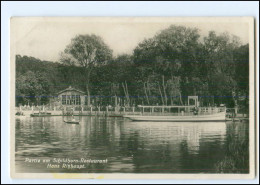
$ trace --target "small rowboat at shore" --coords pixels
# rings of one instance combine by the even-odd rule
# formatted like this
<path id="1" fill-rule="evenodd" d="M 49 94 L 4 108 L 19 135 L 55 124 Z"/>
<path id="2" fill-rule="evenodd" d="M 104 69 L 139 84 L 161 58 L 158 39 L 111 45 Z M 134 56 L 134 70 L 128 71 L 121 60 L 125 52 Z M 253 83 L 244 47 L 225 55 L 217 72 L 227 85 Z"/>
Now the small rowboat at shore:
<path id="1" fill-rule="evenodd" d="M 79 124 L 80 122 L 74 119 L 74 118 L 73 116 L 71 120 L 65 120 L 63 119 L 64 122 L 68 124 Z"/>
<path id="2" fill-rule="evenodd" d="M 79 124 L 79 121 L 66 121 L 64 120 L 65 123 L 70 124 Z"/>
<path id="3" fill-rule="evenodd" d="M 40 113 L 35 113 L 29 115 L 32 117 L 40 117 L 51 116 L 51 113 L 47 112 L 38 112 Z"/>
<path id="4" fill-rule="evenodd" d="M 226 119 L 226 112 L 222 112 L 218 113 L 209 115 L 199 115 L 181 116 L 167 116 L 159 115 L 161 116 L 147 115 L 148 116 L 142 115 L 124 115 L 123 117 L 131 119 L 133 121 L 145 121 L 164 122 L 210 122 L 225 121 Z"/>

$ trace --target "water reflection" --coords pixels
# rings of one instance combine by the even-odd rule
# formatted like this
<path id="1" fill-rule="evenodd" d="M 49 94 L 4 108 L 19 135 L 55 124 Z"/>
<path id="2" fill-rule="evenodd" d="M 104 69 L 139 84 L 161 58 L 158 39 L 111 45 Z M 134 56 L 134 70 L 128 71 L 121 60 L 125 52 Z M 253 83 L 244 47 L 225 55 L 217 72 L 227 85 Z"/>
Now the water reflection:
<path id="1" fill-rule="evenodd" d="M 33 117 L 35 118 L 16 119 L 16 170 L 20 172 L 88 172 L 103 173 L 107 172 L 148 173 L 212 173 L 216 172 L 215 164 L 224 158 L 228 151 L 227 142 L 232 142 L 228 139 L 231 131 L 235 135 L 231 138 L 241 135 L 240 128 L 233 129 L 227 124 L 222 122 L 200 123 L 179 123 L 165 122 L 161 123 L 155 122 L 134 122 L 121 118 L 91 117 L 76 117 L 82 122 L 78 125 L 68 124 L 64 123 L 62 117 Z M 48 158 L 71 158 L 108 159 L 108 164 L 88 164 L 87 168 L 79 170 L 57 169 L 47 169 L 43 164 L 25 164 L 23 160 L 27 157 Z"/>
<path id="2" fill-rule="evenodd" d="M 231 123 L 227 123 L 227 132 L 225 146 L 225 158 L 221 160 L 215 165 L 218 173 L 249 173 L 249 132 L 249 128 L 248 123 L 237 123 L 229 122 Z"/>

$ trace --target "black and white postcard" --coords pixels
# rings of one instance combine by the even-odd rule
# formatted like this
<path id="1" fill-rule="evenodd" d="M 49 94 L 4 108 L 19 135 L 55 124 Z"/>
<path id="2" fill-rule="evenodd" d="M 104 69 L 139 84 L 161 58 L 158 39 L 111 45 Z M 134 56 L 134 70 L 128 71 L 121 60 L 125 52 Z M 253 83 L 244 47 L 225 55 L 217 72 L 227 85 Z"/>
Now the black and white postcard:
<path id="1" fill-rule="evenodd" d="M 254 17 L 12 17 L 10 21 L 11 80 L 11 116 L 11 178 L 84 178 L 107 179 L 249 179 L 255 178 L 255 70 Z"/>

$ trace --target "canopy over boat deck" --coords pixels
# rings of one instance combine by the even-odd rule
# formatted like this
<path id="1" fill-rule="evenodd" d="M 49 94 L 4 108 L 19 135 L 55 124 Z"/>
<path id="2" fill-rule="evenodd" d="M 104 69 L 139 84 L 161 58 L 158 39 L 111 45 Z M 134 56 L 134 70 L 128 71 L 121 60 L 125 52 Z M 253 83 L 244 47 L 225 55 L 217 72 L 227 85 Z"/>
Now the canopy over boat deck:
<path id="1" fill-rule="evenodd" d="M 179 105 L 171 106 L 146 106 L 138 105 L 138 107 L 143 108 L 190 108 L 197 107 L 194 105 L 183 105 L 177 106 Z"/>
<path id="2" fill-rule="evenodd" d="M 174 105 L 168 106 L 164 105 L 158 106 L 154 106 L 138 105 L 138 108 L 141 109 L 141 113 L 143 114 L 147 113 L 154 114 L 158 113 L 166 115 L 170 114 L 171 115 L 175 114 L 178 115 L 186 115 L 201 114 L 205 115 L 206 114 L 211 114 L 225 111 L 225 107 L 198 107 L 195 105 Z"/>
<path id="3" fill-rule="evenodd" d="M 188 105 L 169 105 L 171 106 L 166 105 L 158 106 L 148 106 L 138 105 L 139 108 L 153 108 L 151 109 L 157 108 L 166 109 L 164 108 L 168 109 L 175 108 L 181 109 L 182 108 L 187 109 L 197 107 L 199 106 L 198 96 L 188 96 Z"/>
<path id="4" fill-rule="evenodd" d="M 193 105 L 174 105 L 168 106 L 164 105 L 158 106 L 148 106 L 138 105 L 138 107 L 142 109 L 142 113 L 143 113 L 148 110 L 150 110 L 147 112 L 153 113 L 157 112 L 166 113 L 174 112 L 176 113 L 187 112 L 191 112 L 191 110 L 192 110 L 197 106 Z"/>

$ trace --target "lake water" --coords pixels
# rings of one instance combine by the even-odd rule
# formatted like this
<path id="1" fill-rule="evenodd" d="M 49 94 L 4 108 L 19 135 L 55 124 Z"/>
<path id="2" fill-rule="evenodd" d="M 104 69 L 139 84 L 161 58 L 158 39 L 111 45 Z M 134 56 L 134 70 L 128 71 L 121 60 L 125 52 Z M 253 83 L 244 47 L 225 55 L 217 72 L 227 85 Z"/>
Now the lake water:
<path id="1" fill-rule="evenodd" d="M 232 123 L 218 122 L 200 123 L 144 122 L 133 122 L 127 119 L 117 117 L 74 117 L 81 122 L 79 125 L 67 124 L 63 122 L 63 117 L 36 117 L 16 118 L 15 133 L 15 146 L 16 172 L 44 173 L 51 172 L 95 173 L 193 173 L 218 173 L 218 169 L 223 165 L 222 170 L 231 171 L 225 168 L 233 168 L 240 169 L 232 172 L 241 173 L 248 173 L 248 123 Z M 237 162 L 241 157 L 245 160 L 243 164 L 230 165 L 227 161 Z M 84 167 L 80 167 L 82 158 L 85 160 L 98 160 L 98 163 L 92 162 L 84 163 Z M 73 168 L 64 167 L 63 164 L 74 164 Z M 42 162 L 32 162 L 27 161 L 37 159 Z M 67 161 L 77 160 L 81 162 L 71 163 Z M 42 161 L 47 159 L 51 161 L 43 162 Z M 242 149 L 242 152 L 236 152 Z"/>

